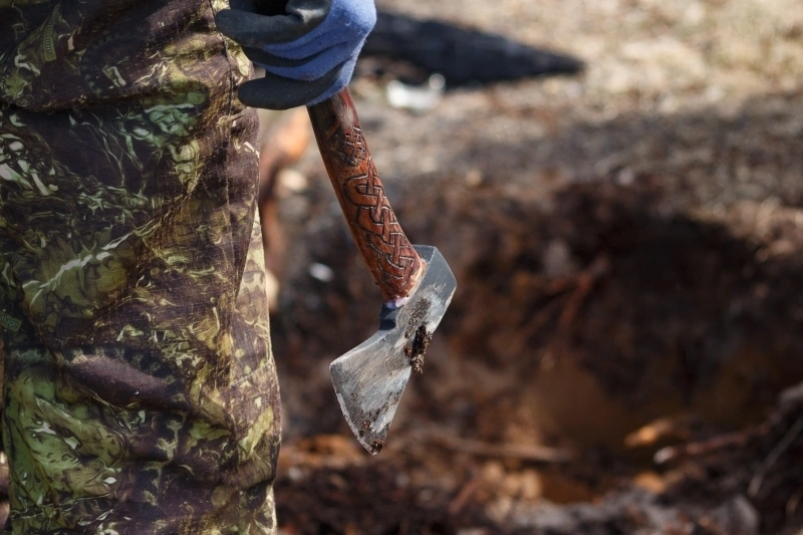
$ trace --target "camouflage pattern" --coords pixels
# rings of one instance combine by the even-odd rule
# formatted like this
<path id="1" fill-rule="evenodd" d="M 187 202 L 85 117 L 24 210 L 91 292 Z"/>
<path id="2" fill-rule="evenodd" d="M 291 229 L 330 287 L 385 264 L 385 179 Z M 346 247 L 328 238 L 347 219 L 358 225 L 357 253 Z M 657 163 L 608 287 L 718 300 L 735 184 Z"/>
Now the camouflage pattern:
<path id="1" fill-rule="evenodd" d="M 0 0 L 0 317 L 4 347 L 3 442 L 9 458 L 11 511 L 6 533 L 186 534 L 274 533 L 272 488 L 279 445 L 278 387 L 270 349 L 260 228 L 255 213 L 257 179 L 256 114 L 238 104 L 234 89 L 250 76 L 250 65 L 237 47 L 214 30 L 214 12 L 227 6 L 223 0 Z"/>

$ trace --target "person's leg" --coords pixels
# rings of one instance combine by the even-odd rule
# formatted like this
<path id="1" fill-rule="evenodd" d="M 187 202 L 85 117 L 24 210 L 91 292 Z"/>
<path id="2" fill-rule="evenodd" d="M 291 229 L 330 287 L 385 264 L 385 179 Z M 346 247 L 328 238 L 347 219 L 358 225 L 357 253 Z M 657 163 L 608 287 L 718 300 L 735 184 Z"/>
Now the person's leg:
<path id="1" fill-rule="evenodd" d="M 5 530 L 20 533 L 78 530 L 139 534 L 272 533 L 275 528 L 271 491 L 279 445 L 279 395 L 270 349 L 260 228 L 255 216 L 257 168 L 255 115 L 237 103 L 235 87 L 247 78 L 250 66 L 237 48 L 214 31 L 213 14 L 223 3 L 202 1 L 124 1 L 0 2 L 0 34 L 9 23 L 19 41 L 0 57 L 0 248 L 4 261 L 0 275 L 0 318 L 5 341 L 4 443 L 10 462 L 11 515 Z"/>

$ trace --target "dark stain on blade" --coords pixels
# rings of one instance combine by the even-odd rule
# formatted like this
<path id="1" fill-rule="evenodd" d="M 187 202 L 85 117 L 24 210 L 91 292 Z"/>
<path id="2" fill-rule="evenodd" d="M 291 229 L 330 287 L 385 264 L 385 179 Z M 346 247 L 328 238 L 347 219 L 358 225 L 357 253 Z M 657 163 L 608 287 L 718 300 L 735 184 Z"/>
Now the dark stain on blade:
<path id="1" fill-rule="evenodd" d="M 413 309 L 410 313 L 409 319 L 407 322 L 405 337 L 410 340 L 414 334 L 413 329 L 417 328 L 417 326 L 423 323 L 429 312 L 431 305 L 429 299 L 423 298 L 418 301 L 413 305 Z"/>
<path id="2" fill-rule="evenodd" d="M 413 371 L 420 374 L 423 373 L 424 360 L 427 349 L 432 339 L 432 334 L 426 331 L 426 325 L 420 325 L 416 332 L 415 337 L 412 342 L 411 346 L 408 346 L 410 359 Z"/>
<path id="3" fill-rule="evenodd" d="M 402 394 L 401 390 L 393 393 L 387 401 L 381 407 L 366 413 L 358 429 L 352 428 L 361 444 L 374 456 L 385 446 L 385 438 L 391 425 L 388 422 L 380 431 L 374 431 L 373 428 L 379 420 L 384 419 L 387 412 L 394 410 Z"/>

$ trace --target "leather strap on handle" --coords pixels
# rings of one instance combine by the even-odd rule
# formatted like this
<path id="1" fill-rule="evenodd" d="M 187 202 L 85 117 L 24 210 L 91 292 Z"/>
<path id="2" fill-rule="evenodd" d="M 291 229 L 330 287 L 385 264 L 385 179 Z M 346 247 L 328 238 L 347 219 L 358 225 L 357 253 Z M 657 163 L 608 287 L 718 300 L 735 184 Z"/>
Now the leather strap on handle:
<path id="1" fill-rule="evenodd" d="M 358 248 L 385 300 L 401 305 L 415 287 L 423 272 L 423 262 L 404 233 L 390 205 L 368 149 L 348 87 L 330 98 L 308 108 L 319 149 L 342 210 Z"/>

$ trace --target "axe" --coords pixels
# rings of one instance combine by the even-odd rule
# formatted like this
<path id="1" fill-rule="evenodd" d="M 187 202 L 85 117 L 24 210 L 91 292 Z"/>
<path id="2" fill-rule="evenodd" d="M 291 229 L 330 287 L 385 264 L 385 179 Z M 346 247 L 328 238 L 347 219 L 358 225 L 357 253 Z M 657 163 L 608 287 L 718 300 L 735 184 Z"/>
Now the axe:
<path id="1" fill-rule="evenodd" d="M 380 313 L 378 331 L 368 339 L 332 362 L 330 372 L 335 392 L 346 421 L 358 440 L 371 454 L 376 455 L 384 446 L 388 430 L 412 371 L 422 372 L 425 353 L 433 333 L 444 315 L 456 288 L 456 279 L 442 256 L 435 247 L 411 244 L 394 214 L 374 165 L 348 87 L 332 97 L 308 108 L 316 140 L 329 177 L 356 245 L 384 299 Z M 266 14 L 283 12 L 284 0 L 255 0 Z"/>

